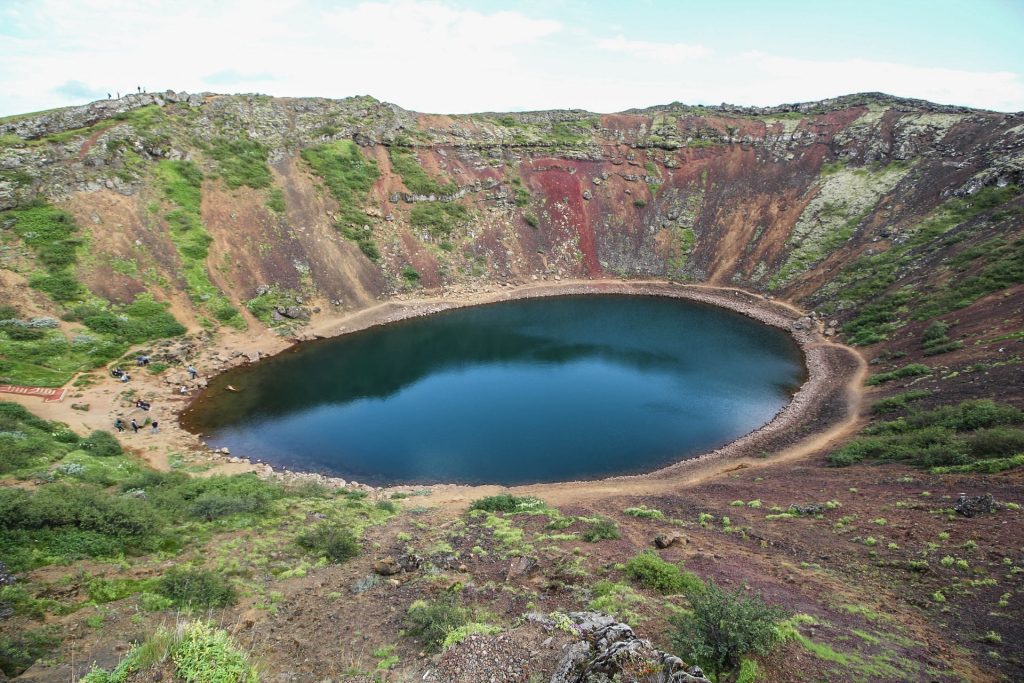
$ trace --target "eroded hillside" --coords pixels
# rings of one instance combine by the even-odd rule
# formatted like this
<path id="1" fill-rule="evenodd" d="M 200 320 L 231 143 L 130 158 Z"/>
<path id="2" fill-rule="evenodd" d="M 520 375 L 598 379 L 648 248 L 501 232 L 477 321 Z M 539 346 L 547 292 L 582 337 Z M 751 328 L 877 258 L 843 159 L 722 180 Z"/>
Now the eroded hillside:
<path id="1" fill-rule="evenodd" d="M 176 94 L 168 91 L 0 120 L 0 383 L 57 388 L 76 378 L 71 400 L 103 400 L 110 406 L 80 406 L 72 430 L 0 402 L 0 557 L 19 577 L 0 594 L 0 671 L 24 671 L 27 680 L 67 680 L 88 671 L 91 660 L 113 670 L 127 648 L 197 600 L 253 651 L 272 680 L 479 680 L 483 660 L 496 680 L 549 680 L 574 632 L 564 613 L 585 608 L 610 612 L 668 650 L 673 619 L 689 613 L 697 578 L 750 586 L 790 611 L 774 654 L 743 659 L 749 680 L 1015 680 L 1020 678 L 1024 416 L 1024 116 L 950 107 L 874 94 L 766 108 L 668 106 L 603 115 L 572 111 L 446 116 L 415 113 L 365 97 L 337 100 Z M 356 320 L 383 300 L 463 298 L 534 284 L 612 279 L 733 286 L 797 308 L 795 327 L 855 346 L 868 364 L 863 406 L 835 440 L 817 431 L 848 408 L 840 387 L 807 414 L 820 416 L 759 452 L 690 478 L 516 491 L 527 496 L 464 513 L 468 498 L 498 491 L 329 489 L 237 476 L 193 479 L 180 472 L 206 472 L 212 461 L 165 422 L 166 453 L 109 437 L 109 419 L 141 397 L 91 370 L 153 351 L 152 377 L 183 384 L 189 361 L 223 368 L 255 338 L 303 339 L 337 319 Z M 407 638 L 423 609 L 464 620 L 452 645 Z M 164 632 L 164 659 L 99 680 L 142 680 L 173 674 L 180 643 Z M 668 545 L 657 548 L 668 569 L 641 553 L 657 535 Z M 669 588 L 648 582 L 651 572 L 674 576 Z M 140 387 L 168 405 L 168 387 Z M 0 563 L 0 584 L 15 580 Z M 976 506 L 963 514 L 960 493 Z"/>

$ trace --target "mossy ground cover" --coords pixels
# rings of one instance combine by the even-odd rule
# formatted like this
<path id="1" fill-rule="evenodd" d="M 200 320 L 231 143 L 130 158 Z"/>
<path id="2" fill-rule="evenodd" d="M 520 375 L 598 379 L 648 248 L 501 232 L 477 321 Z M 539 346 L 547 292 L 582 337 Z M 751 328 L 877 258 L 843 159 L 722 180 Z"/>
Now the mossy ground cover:
<path id="1" fill-rule="evenodd" d="M 379 259 L 379 250 L 374 241 L 370 221 L 363 209 L 366 205 L 368 193 L 380 175 L 376 162 L 366 158 L 354 142 L 345 140 L 328 143 L 304 149 L 301 154 L 302 158 L 323 181 L 331 195 L 339 204 L 339 217 L 335 226 L 346 238 L 355 242 L 367 257 L 373 260 Z"/>
<path id="2" fill-rule="evenodd" d="M 442 182 L 429 175 L 421 166 L 412 148 L 400 146 L 389 147 L 389 155 L 393 169 L 402 177 L 403 184 L 414 194 L 441 197 L 449 196 L 458 190 L 458 186 L 452 181 Z"/>
<path id="3" fill-rule="evenodd" d="M 843 332 L 854 345 L 866 345 L 881 342 L 909 320 L 924 320 L 968 306 L 982 296 L 1024 281 L 1024 237 L 1007 240 L 996 238 L 965 249 L 951 259 L 951 268 L 940 286 L 892 288 L 914 263 L 925 259 L 938 250 L 951 248 L 987 223 L 973 220 L 983 216 L 996 225 L 1011 218 L 1014 212 L 1001 210 L 1002 206 L 1020 194 L 1020 187 L 1010 185 L 1002 188 L 988 187 L 968 198 L 948 200 L 930 216 L 910 229 L 906 237 L 880 253 L 862 256 L 846 266 L 840 274 L 821 290 L 821 295 L 836 296 L 835 305 L 859 305 L 858 314 L 844 325 Z"/>
<path id="4" fill-rule="evenodd" d="M 170 237 L 176 248 L 182 263 L 182 276 L 185 280 L 188 294 L 194 303 L 208 312 L 216 321 L 242 330 L 247 326 L 239 312 L 210 280 L 206 262 L 212 238 L 204 226 L 200 211 L 202 172 L 194 163 L 187 161 L 167 161 L 157 163 L 155 174 L 165 198 L 174 207 L 164 216 L 170 227 Z"/>
<path id="5" fill-rule="evenodd" d="M 29 279 L 30 285 L 46 294 L 65 310 L 65 321 L 83 323 L 88 330 L 67 336 L 56 328 L 56 320 L 45 326 L 37 319 L 22 320 L 17 309 L 8 305 L 0 321 L 0 382 L 36 386 L 60 386 L 69 381 L 74 373 L 96 367 L 124 354 L 130 344 L 184 334 L 185 330 L 167 310 L 167 305 L 155 301 L 147 294 L 141 294 L 130 304 L 113 304 L 90 293 L 78 280 L 79 254 L 83 241 L 80 231 L 71 214 L 39 200 L 33 204 L 1 213 L 0 222 L 8 226 L 21 242 L 30 248 L 39 269 Z"/>
<path id="6" fill-rule="evenodd" d="M 0 602 L 17 605 L 17 613 L 29 623 L 84 608 L 101 616 L 98 606 L 130 600 L 141 613 L 171 610 L 190 612 L 219 608 L 253 596 L 267 609 L 273 609 L 274 597 L 265 595 L 268 582 L 300 576 L 313 567 L 344 562 L 360 554 L 363 530 L 392 518 L 399 508 L 389 501 L 374 501 L 356 493 L 313 486 L 284 486 L 249 474 L 195 478 L 179 472 L 163 473 L 152 471 L 121 450 L 113 436 L 102 431 L 82 439 L 62 425 L 37 418 L 17 404 L 0 402 L 1 478 L 22 480 L 31 487 L 0 486 L 0 552 L 7 569 L 20 572 L 90 560 L 90 567 L 111 567 L 101 575 L 70 572 L 69 581 L 81 585 L 85 601 L 43 598 L 47 587 L 24 581 L 0 594 Z M 13 642 L 6 644 L 24 650 L 12 676 L 43 654 Z"/>
<path id="7" fill-rule="evenodd" d="M 904 462 L 918 467 L 943 468 L 947 471 L 999 471 L 1013 466 L 1013 458 L 1024 453 L 1024 412 L 1011 406 L 1001 405 L 988 399 L 943 406 L 927 411 L 910 410 L 902 417 L 873 424 L 863 430 L 862 435 L 829 455 L 830 463 L 837 466 L 846 466 L 866 460 Z"/>

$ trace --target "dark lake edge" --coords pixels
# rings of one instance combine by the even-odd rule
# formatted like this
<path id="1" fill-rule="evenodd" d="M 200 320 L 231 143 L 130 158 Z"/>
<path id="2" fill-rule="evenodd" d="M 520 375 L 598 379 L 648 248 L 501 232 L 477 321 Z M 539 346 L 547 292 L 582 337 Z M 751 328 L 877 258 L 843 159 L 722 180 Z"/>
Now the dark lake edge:
<path id="1" fill-rule="evenodd" d="M 692 305 L 740 316 L 786 332 L 800 356 L 800 375 L 797 386 L 789 392 L 789 401 L 780 408 L 772 418 L 747 433 L 704 451 L 654 467 L 625 468 L 612 475 L 603 474 L 563 481 L 542 481 L 518 484 L 469 483 L 450 481 L 384 483 L 376 486 L 360 485 L 372 490 L 403 490 L 441 486 L 498 486 L 503 488 L 590 483 L 657 476 L 679 468 L 725 454 L 733 446 L 775 429 L 783 416 L 793 411 L 798 398 L 806 391 L 816 370 L 808 361 L 808 344 L 817 336 L 793 324 L 802 317 L 797 311 L 758 294 L 736 289 L 685 285 L 662 282 L 548 283 L 514 290 L 493 292 L 491 297 L 472 301 L 435 299 L 412 301 L 395 300 L 383 303 L 394 310 L 365 321 L 353 320 L 368 313 L 367 309 L 357 311 L 334 323 L 337 333 L 296 342 L 274 354 L 265 356 L 254 362 L 239 358 L 238 364 L 221 372 L 216 379 L 257 366 L 281 362 L 295 354 L 305 352 L 312 347 L 336 342 L 339 338 L 360 335 L 386 327 L 399 327 L 433 315 L 470 308 L 487 307 L 514 301 L 545 298 L 563 298 L 585 295 L 681 299 Z M 276 466 L 264 459 L 233 454 L 222 458 L 239 457 L 262 473 L 296 481 L 307 480 L 342 486 L 352 482 L 325 469 Z M 189 418 L 201 409 L 210 392 L 209 388 L 198 393 L 179 414 L 178 419 L 183 428 L 200 439 L 204 439 Z M 354 323 L 350 329 L 345 323 Z"/>

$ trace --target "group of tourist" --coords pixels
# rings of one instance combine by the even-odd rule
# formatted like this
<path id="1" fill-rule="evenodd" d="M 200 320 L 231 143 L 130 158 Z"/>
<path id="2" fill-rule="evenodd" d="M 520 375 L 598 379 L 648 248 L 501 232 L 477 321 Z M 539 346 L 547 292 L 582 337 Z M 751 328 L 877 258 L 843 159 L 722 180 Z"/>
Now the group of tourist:
<path id="1" fill-rule="evenodd" d="M 134 417 L 127 423 L 119 416 L 115 419 L 114 426 L 118 433 L 124 433 L 129 428 L 136 434 L 147 425 L 145 420 L 141 425 Z M 112 376 L 122 382 L 130 381 L 130 375 L 120 367 L 115 367 L 110 371 Z M 134 402 L 134 408 L 148 412 L 152 409 L 151 403 L 140 398 Z M 140 354 L 136 359 L 137 365 L 141 367 L 148 365 L 151 361 L 150 356 Z M 191 363 L 187 368 L 190 380 L 196 380 L 198 376 L 198 371 Z M 150 433 L 154 434 L 159 433 L 159 422 L 155 419 L 149 422 Z M 180 384 L 177 392 L 181 395 L 188 395 L 189 391 L 188 387 Z"/>

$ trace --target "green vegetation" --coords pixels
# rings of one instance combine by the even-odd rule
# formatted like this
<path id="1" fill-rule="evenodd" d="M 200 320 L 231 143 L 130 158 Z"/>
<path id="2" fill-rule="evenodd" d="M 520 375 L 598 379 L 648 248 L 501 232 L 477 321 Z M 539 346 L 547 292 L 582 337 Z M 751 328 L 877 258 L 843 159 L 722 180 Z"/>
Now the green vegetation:
<path id="1" fill-rule="evenodd" d="M 202 609 L 222 607 L 234 604 L 237 600 L 237 592 L 228 580 L 219 574 L 206 570 L 174 567 L 161 577 L 156 587 L 157 592 L 170 600 L 174 606 L 185 609 Z"/>
<path id="2" fill-rule="evenodd" d="M 38 200 L 30 205 L 0 213 L 0 222 L 10 225 L 13 231 L 34 253 L 38 262 L 45 270 L 32 275 L 29 280 L 30 286 L 45 293 L 56 302 L 63 304 L 78 300 L 85 294 L 85 289 L 77 280 L 74 274 L 74 268 L 77 262 L 77 252 L 82 243 L 77 225 L 70 213 L 51 206 L 43 201 Z"/>
<path id="3" fill-rule="evenodd" d="M 779 642 L 780 637 L 777 626 L 788 616 L 784 610 L 766 605 L 760 595 L 748 596 L 742 587 L 730 593 L 722 590 L 710 579 L 698 589 L 687 592 L 692 613 L 670 617 L 671 630 L 669 635 L 677 654 L 687 661 L 695 661 L 719 682 L 726 681 L 736 671 L 744 657 L 754 654 L 766 654 Z"/>
<path id="4" fill-rule="evenodd" d="M 960 349 L 964 345 L 962 340 L 951 340 L 947 334 L 952 325 L 944 321 L 934 320 L 924 332 L 921 339 L 921 345 L 925 356 L 936 355 Z"/>
<path id="5" fill-rule="evenodd" d="M 356 243 L 366 256 L 372 260 L 379 259 L 379 251 L 373 240 L 372 228 L 363 209 L 369 191 L 380 175 L 376 162 L 365 158 L 356 144 L 351 141 L 341 140 L 302 150 L 302 158 L 321 179 L 339 205 L 339 218 L 335 226 L 345 237 Z"/>
<path id="6" fill-rule="evenodd" d="M 933 251 L 944 248 L 969 236 L 965 234 L 943 239 L 953 229 L 980 215 L 992 211 L 1021 193 L 1020 187 L 1010 185 L 1002 188 L 988 187 L 967 198 L 949 200 L 930 217 L 918 224 L 903 241 L 896 243 L 881 253 L 862 256 L 844 268 L 843 272 L 821 291 L 822 296 L 838 295 L 837 304 L 873 302 L 861 307 L 857 316 L 844 325 L 843 332 L 854 345 L 866 345 L 882 341 L 909 318 L 923 320 L 967 306 L 982 296 L 1024 281 L 1024 239 L 1020 238 L 1008 244 L 997 240 L 966 250 L 952 260 L 955 266 L 965 269 L 983 256 L 985 262 L 970 276 L 954 277 L 943 283 L 942 287 L 930 292 L 919 292 L 903 289 L 880 296 L 896 282 L 902 270 Z M 992 219 L 999 220 L 1005 217 L 996 212 Z M 914 303 L 912 313 L 907 305 L 912 299 Z"/>
<path id="7" fill-rule="evenodd" d="M 445 202 L 418 202 L 410 212 L 410 224 L 425 230 L 432 236 L 440 238 L 448 237 L 460 222 L 464 222 L 468 217 L 468 210 L 460 204 Z"/>
<path id="8" fill-rule="evenodd" d="M 1012 407 L 1000 405 L 988 399 L 944 406 L 929 411 L 913 412 L 896 420 L 876 423 L 863 430 L 862 435 L 831 454 L 828 459 L 833 466 L 846 466 L 866 460 L 899 461 L 920 467 L 948 468 L 954 467 L 967 469 L 941 471 L 986 471 L 986 467 L 998 471 L 1014 463 L 1014 456 L 1024 452 L 1024 431 L 1012 426 L 1024 424 L 1024 412 Z"/>
<path id="9" fill-rule="evenodd" d="M 477 510 L 488 512 L 500 512 L 513 514 L 535 510 L 545 505 L 542 500 L 532 497 L 519 497 L 508 494 L 498 494 L 473 501 L 469 507 L 470 511 Z"/>
<path id="10" fill-rule="evenodd" d="M 206 265 L 209 246 L 212 240 L 203 223 L 200 211 L 202 173 L 194 163 L 188 161 L 166 160 L 157 163 L 156 176 L 165 196 L 175 207 L 164 216 L 170 227 L 170 238 L 175 245 L 182 263 L 182 274 L 186 283 L 188 294 L 194 303 L 206 309 L 218 321 L 243 330 L 247 326 L 240 314 L 210 280 Z"/>
<path id="11" fill-rule="evenodd" d="M 602 517 L 598 517 L 589 522 L 588 528 L 582 532 L 581 536 L 583 540 L 591 543 L 606 540 L 614 540 L 620 538 L 620 533 L 617 525 L 613 520 Z"/>
<path id="12" fill-rule="evenodd" d="M 417 600 L 410 605 L 405 620 L 407 634 L 421 640 L 428 649 L 436 651 L 441 648 L 449 634 L 472 622 L 472 611 L 463 605 L 456 589 L 450 589 L 438 598 L 427 600 Z"/>
<path id="13" fill-rule="evenodd" d="M 298 536 L 296 542 L 302 548 L 325 558 L 332 563 L 339 564 L 358 556 L 360 549 L 358 541 L 355 535 L 350 529 L 334 524 L 321 524 Z"/>
<path id="14" fill-rule="evenodd" d="M 411 266 L 409 265 L 404 265 L 401 271 L 401 277 L 410 285 L 417 285 L 420 280 L 420 273 Z"/>
<path id="15" fill-rule="evenodd" d="M 924 389 L 925 390 L 912 390 L 904 392 L 879 400 L 872 405 L 872 411 L 877 415 L 884 415 L 906 409 L 909 404 L 932 395 L 933 391 Z"/>
<path id="16" fill-rule="evenodd" d="M 95 668 L 80 680 L 84 683 L 122 683 L 136 678 L 134 674 L 152 669 L 169 660 L 174 664 L 175 677 L 190 683 L 256 683 L 261 678 L 249 655 L 235 644 L 225 630 L 218 629 L 203 620 L 182 624 L 174 630 L 162 627 L 142 643 L 132 648 L 121 662 L 111 671 Z"/>
<path id="17" fill-rule="evenodd" d="M 299 293 L 292 290 L 282 288 L 274 284 L 265 292 L 247 301 L 245 306 L 255 317 L 268 326 L 283 325 L 289 324 L 287 320 L 274 320 L 273 313 L 279 307 L 287 307 L 295 304 L 296 297 Z"/>
<path id="18" fill-rule="evenodd" d="M 604 580 L 593 585 L 593 599 L 588 603 L 587 608 L 609 614 L 627 623 L 635 625 L 640 621 L 640 615 L 634 610 L 644 602 L 644 597 L 627 584 Z"/>
<path id="19" fill-rule="evenodd" d="M 271 186 L 272 178 L 267 162 L 268 150 L 262 143 L 247 137 L 232 138 L 217 137 L 203 148 L 217 163 L 217 168 L 220 176 L 231 189 L 247 186 L 256 189 L 261 189 Z"/>
<path id="20" fill-rule="evenodd" d="M 679 566 L 663 560 L 653 551 L 648 550 L 640 553 L 629 559 L 625 564 L 625 571 L 626 575 L 644 587 L 667 594 L 675 594 L 691 591 L 700 587 L 700 581 L 694 574 L 681 570 Z"/>
<path id="21" fill-rule="evenodd" d="M 433 195 L 439 197 L 445 197 L 453 194 L 458 190 L 458 186 L 452 181 L 442 183 L 427 174 L 420 164 L 413 149 L 402 146 L 391 146 L 389 150 L 390 160 L 395 171 L 402 177 L 402 181 L 411 193 L 419 195 Z"/>
<path id="22" fill-rule="evenodd" d="M 894 380 L 928 375 L 932 372 L 931 368 L 925 365 L 916 363 L 912 363 L 889 372 L 875 374 L 867 379 L 866 384 L 872 386 L 883 384 Z"/>
<path id="23" fill-rule="evenodd" d="M 663 512 L 657 509 L 649 508 L 642 505 L 640 506 L 627 508 L 622 512 L 625 514 L 633 517 L 645 519 L 664 520 L 665 516 Z"/>
<path id="24" fill-rule="evenodd" d="M 9 677 L 16 677 L 30 667 L 35 661 L 51 652 L 60 642 L 58 627 L 49 626 L 9 636 L 0 636 L 0 672 Z"/>
<path id="25" fill-rule="evenodd" d="M 279 188 L 273 188 L 269 193 L 266 201 L 266 205 L 273 213 L 280 215 L 285 213 L 287 208 L 283 191 Z"/>

